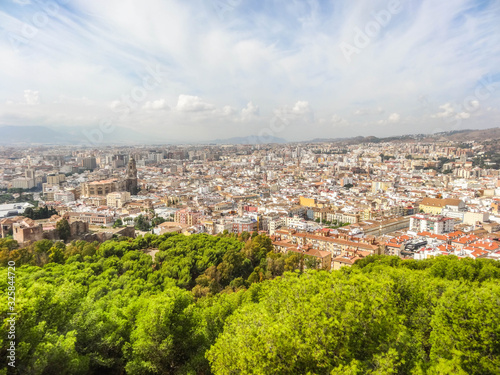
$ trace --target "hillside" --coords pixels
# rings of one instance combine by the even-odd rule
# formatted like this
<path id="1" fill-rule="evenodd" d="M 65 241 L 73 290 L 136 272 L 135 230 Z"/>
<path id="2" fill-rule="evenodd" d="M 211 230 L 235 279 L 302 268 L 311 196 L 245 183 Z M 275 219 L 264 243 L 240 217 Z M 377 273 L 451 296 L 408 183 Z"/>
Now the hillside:
<path id="1" fill-rule="evenodd" d="M 226 144 L 239 144 L 243 145 L 256 144 L 262 144 L 275 143 L 279 144 L 288 143 L 285 139 L 277 137 L 264 135 L 266 136 L 262 136 L 262 137 L 254 135 L 252 135 L 245 137 L 235 137 L 224 139 L 217 139 L 206 143 L 219 145 Z"/>
<path id="2" fill-rule="evenodd" d="M 391 142 L 395 143 L 402 142 L 417 142 L 421 141 L 426 142 L 434 142 L 451 141 L 455 142 L 470 141 L 485 141 L 489 140 L 500 139 L 500 127 L 480 130 L 466 130 L 454 131 L 432 134 L 414 134 L 386 137 L 364 136 L 359 136 L 351 138 L 320 138 L 322 139 L 317 138 L 305 143 L 320 143 L 324 142 L 337 143 L 348 145 L 352 145 L 364 143 L 378 143 Z"/>
<path id="3" fill-rule="evenodd" d="M 60 127 L 30 126 L 0 126 L 0 144 L 19 145 L 34 144 L 57 145 L 81 145 L 85 146 L 90 145 L 96 146 L 114 144 L 130 144 L 158 142 L 158 139 L 148 135 L 132 129 L 120 127 L 115 127 L 110 133 L 104 133 L 100 131 L 98 127 L 94 128 Z"/>
<path id="4" fill-rule="evenodd" d="M 481 130 L 467 130 L 463 132 L 458 133 L 446 136 L 447 140 L 460 142 L 461 141 L 485 141 L 489 140 L 500 139 L 500 127 L 496 127 L 498 128 L 493 128 Z"/>

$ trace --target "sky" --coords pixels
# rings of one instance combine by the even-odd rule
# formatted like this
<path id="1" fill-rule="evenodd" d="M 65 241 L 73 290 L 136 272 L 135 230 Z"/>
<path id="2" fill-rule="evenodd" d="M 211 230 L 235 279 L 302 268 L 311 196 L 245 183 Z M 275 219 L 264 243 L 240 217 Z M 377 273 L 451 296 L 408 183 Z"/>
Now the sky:
<path id="1" fill-rule="evenodd" d="M 162 142 L 196 142 L 238 136 L 280 137 L 289 141 L 374 135 L 383 136 L 500 127 L 500 1 L 428 0 L 353 1 L 349 0 L 189 0 L 0 0 L 0 126 L 43 126 L 75 129 L 112 137 L 114 132 L 125 127 Z"/>

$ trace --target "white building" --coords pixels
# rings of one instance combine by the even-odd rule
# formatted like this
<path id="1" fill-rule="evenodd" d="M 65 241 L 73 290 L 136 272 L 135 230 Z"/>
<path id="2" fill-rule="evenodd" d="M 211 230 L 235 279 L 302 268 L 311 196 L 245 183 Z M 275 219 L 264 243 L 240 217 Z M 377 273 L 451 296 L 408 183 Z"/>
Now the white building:
<path id="1" fill-rule="evenodd" d="M 35 182 L 34 179 L 26 178 L 19 178 L 11 181 L 12 188 L 16 188 L 25 189 L 25 190 L 33 188 L 35 186 Z"/>
<path id="2" fill-rule="evenodd" d="M 306 221 L 302 218 L 295 216 L 293 217 L 287 217 L 285 218 L 285 222 L 286 226 L 293 229 L 302 230 L 306 230 L 308 225 Z"/>
<path id="3" fill-rule="evenodd" d="M 419 232 L 429 232 L 435 234 L 441 234 L 445 233 L 452 232 L 454 228 L 454 219 L 440 215 L 434 215 L 418 214 L 410 217 L 410 225 L 409 230 Z"/>
<path id="4" fill-rule="evenodd" d="M 123 191 L 125 192 L 114 192 L 107 194 L 106 198 L 107 206 L 110 207 L 118 208 L 122 208 L 124 204 L 131 201 L 131 196 L 129 192 Z"/>
<path id="5" fill-rule="evenodd" d="M 0 218 L 3 218 L 13 216 L 22 216 L 26 208 L 31 207 L 31 208 L 35 207 L 31 204 L 26 202 L 27 203 L 22 203 L 4 204 L 0 205 Z"/>
<path id="6" fill-rule="evenodd" d="M 478 222 L 485 222 L 489 221 L 489 213 L 477 212 L 465 212 L 463 220 L 464 224 L 475 225 L 477 221 Z"/>
<path id="7" fill-rule="evenodd" d="M 75 201 L 75 197 L 73 193 L 68 191 L 60 191 L 54 193 L 54 201 L 60 201 L 65 203 L 69 203 Z"/>
<path id="8" fill-rule="evenodd" d="M 275 231 L 282 227 L 285 223 L 285 221 L 284 217 L 279 217 L 273 219 L 268 222 L 268 230 L 270 235 L 272 235 L 276 232 Z"/>
<path id="9" fill-rule="evenodd" d="M 225 222 L 223 223 L 218 223 L 214 225 L 215 234 L 222 233 L 226 230 L 231 233 L 233 226 L 234 225 L 230 222 Z"/>

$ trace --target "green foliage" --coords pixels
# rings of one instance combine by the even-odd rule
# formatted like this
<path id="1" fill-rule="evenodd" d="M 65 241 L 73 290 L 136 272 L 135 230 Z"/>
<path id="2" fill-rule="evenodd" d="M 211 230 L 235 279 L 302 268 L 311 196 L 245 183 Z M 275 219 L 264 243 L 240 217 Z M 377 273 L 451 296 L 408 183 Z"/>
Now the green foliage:
<path id="1" fill-rule="evenodd" d="M 165 222 L 166 220 L 164 218 L 157 216 L 152 219 L 151 225 L 152 227 L 156 227 L 156 226 Z"/>
<path id="2" fill-rule="evenodd" d="M 57 215 L 57 211 L 53 208 L 50 208 L 50 209 L 46 206 L 42 207 L 39 207 L 34 209 L 30 207 L 26 208 L 23 214 L 23 216 L 27 217 L 34 220 L 45 219 L 49 218 L 54 215 Z"/>
<path id="3" fill-rule="evenodd" d="M 33 194 L 31 194 L 21 193 L 24 191 L 21 189 L 9 189 L 8 193 L 4 192 L 0 192 L 0 204 L 17 203 L 29 202 L 30 203 L 34 205 L 39 202 L 34 201 L 33 196 Z M 13 195 L 13 194 L 17 194 L 17 197 Z"/>
<path id="4" fill-rule="evenodd" d="M 151 227 L 149 221 L 145 216 L 141 215 L 140 215 L 134 219 L 135 227 L 137 230 L 144 231 L 149 231 Z"/>
<path id="5" fill-rule="evenodd" d="M 396 313 L 395 296 L 391 291 L 391 283 L 387 281 L 376 281 L 361 275 L 351 278 L 338 274 L 334 276 L 325 272 L 313 272 L 300 277 L 295 273 L 265 284 L 258 292 L 258 302 L 246 305 L 229 318 L 225 329 L 207 355 L 215 373 L 225 374 L 241 372 L 292 374 L 325 373 L 341 365 L 345 366 L 359 359 L 362 370 L 376 369 L 382 359 L 387 362 L 384 366 L 388 368 L 402 366 L 399 361 L 405 353 L 405 329 Z M 383 354 L 392 349 L 391 358 L 383 358 Z"/>
<path id="6" fill-rule="evenodd" d="M 218 236 L 169 234 L 160 236 L 148 234 L 134 238 L 120 238 L 100 244 L 76 240 L 68 244 L 43 240 L 21 249 L 14 240 L 0 239 L 0 289 L 8 291 L 7 261 L 16 261 L 16 366 L 14 374 L 211 374 L 497 374 L 500 367 L 500 308 L 500 262 L 442 257 L 423 261 L 403 260 L 397 257 L 373 256 L 359 260 L 353 267 L 330 272 L 312 270 L 316 262 L 297 253 L 287 256 L 273 252 L 270 238 L 255 234 Z M 0 295 L 0 352 L 5 355 L 7 348 L 7 292 Z M 158 248 L 155 260 L 143 251 Z M 0 373 L 6 373 L 5 361 Z"/>
<path id="7" fill-rule="evenodd" d="M 463 284 L 453 289 L 449 288 L 440 300 L 431 324 L 432 328 L 431 341 L 431 358 L 439 364 L 444 361 L 465 373 L 497 374 L 500 368 L 500 326 L 497 322 L 500 318 L 500 288 L 497 282 L 484 284 L 471 289 L 470 285 Z"/>
<path id="8" fill-rule="evenodd" d="M 121 218 L 119 218 L 114 222 L 113 227 L 114 228 L 115 228 L 123 226 L 123 222 Z"/>
<path id="9" fill-rule="evenodd" d="M 196 338 L 194 334 L 196 323 L 193 317 L 193 310 L 189 308 L 193 301 L 192 295 L 184 291 L 173 289 L 165 293 L 147 298 L 141 298 L 141 308 L 138 312 L 135 327 L 130 334 L 130 342 L 124 346 L 125 357 L 128 361 L 125 367 L 128 374 L 167 374 L 174 373 L 188 361 L 190 351 L 196 344 Z"/>
<path id="10" fill-rule="evenodd" d="M 68 222 L 64 217 L 63 219 L 59 220 L 56 225 L 56 229 L 58 233 L 60 239 L 61 239 L 65 242 L 67 241 L 71 234 L 70 226 Z"/>

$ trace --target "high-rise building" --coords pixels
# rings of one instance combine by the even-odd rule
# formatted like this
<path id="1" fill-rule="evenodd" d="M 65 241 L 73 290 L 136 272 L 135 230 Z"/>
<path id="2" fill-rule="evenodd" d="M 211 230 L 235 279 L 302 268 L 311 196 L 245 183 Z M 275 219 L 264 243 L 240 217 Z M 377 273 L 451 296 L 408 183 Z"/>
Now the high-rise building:
<path id="1" fill-rule="evenodd" d="M 95 169 L 97 166 L 96 158 L 94 157 L 87 157 L 82 159 L 82 164 L 83 168 L 91 170 Z"/>
<path id="2" fill-rule="evenodd" d="M 25 177 L 34 181 L 35 179 L 35 169 L 31 168 L 30 168 L 25 171 Z"/>

